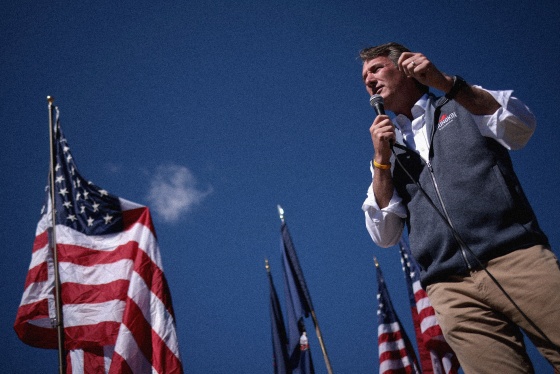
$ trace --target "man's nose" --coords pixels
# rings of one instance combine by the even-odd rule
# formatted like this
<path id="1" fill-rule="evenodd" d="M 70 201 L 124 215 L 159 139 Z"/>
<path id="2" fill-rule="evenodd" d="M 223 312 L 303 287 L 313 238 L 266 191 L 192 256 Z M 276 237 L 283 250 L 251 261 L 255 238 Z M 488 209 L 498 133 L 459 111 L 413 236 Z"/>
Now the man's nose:
<path id="1" fill-rule="evenodd" d="M 377 80 L 374 75 L 373 73 L 369 72 L 368 73 L 365 80 L 365 84 L 369 86 L 375 86 Z"/>

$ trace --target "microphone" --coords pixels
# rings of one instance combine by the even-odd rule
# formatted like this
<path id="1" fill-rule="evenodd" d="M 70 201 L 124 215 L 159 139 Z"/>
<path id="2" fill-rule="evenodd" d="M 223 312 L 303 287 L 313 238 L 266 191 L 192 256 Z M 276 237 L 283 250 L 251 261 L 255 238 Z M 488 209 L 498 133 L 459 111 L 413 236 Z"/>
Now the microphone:
<path id="1" fill-rule="evenodd" d="M 383 115 L 385 114 L 384 107 L 384 101 L 382 96 L 378 94 L 375 94 L 370 97 L 370 104 L 374 109 L 378 116 L 379 115 Z"/>
<path id="2" fill-rule="evenodd" d="M 375 94 L 370 97 L 370 104 L 374 109 L 378 116 L 379 115 L 383 115 L 385 114 L 384 107 L 384 100 L 382 96 L 378 94 Z M 394 140 L 390 138 L 389 142 L 391 146 L 391 148 L 394 144 Z"/>

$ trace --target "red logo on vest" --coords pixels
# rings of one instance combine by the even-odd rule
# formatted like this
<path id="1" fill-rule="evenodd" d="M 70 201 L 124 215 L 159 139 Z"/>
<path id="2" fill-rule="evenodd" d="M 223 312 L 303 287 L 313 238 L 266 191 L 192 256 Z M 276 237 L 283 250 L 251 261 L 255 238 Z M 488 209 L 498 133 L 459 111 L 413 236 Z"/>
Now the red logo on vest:
<path id="1" fill-rule="evenodd" d="M 453 112 L 449 114 L 445 114 L 445 113 L 440 116 L 438 123 L 438 130 L 440 130 L 442 129 L 451 123 L 452 123 L 455 118 L 457 118 L 457 116 L 456 112 Z"/>

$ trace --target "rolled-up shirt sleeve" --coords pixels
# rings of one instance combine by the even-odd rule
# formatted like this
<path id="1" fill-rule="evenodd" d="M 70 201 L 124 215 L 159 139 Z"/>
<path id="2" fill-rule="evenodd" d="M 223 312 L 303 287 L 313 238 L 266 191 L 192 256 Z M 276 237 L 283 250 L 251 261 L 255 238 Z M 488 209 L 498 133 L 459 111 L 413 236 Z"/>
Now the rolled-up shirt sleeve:
<path id="1" fill-rule="evenodd" d="M 378 246 L 386 248 L 398 243 L 402 234 L 404 226 L 404 220 L 407 216 L 406 209 L 402 203 L 401 198 L 395 190 L 388 206 L 384 208 L 380 209 L 376 201 L 371 183 L 367 193 L 367 197 L 362 205 L 362 209 L 365 214 L 366 227 L 372 239 Z M 372 173 L 373 178 L 374 169 L 370 166 Z"/>
<path id="2" fill-rule="evenodd" d="M 517 98 L 512 96 L 513 91 L 509 90 L 499 91 L 493 91 L 487 90 L 501 106 L 496 112 L 491 115 L 473 116 L 482 135 L 492 138 L 496 140 L 509 150 L 517 150 L 523 148 L 527 143 L 533 134 L 536 127 L 536 121 L 535 117 L 528 107 Z"/>

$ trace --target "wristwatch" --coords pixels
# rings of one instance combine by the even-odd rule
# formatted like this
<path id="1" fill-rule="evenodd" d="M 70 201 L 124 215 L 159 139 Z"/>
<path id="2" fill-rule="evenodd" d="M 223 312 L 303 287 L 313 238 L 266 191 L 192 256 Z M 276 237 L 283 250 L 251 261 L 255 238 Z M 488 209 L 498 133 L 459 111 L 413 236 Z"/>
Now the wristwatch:
<path id="1" fill-rule="evenodd" d="M 446 98 L 450 100 L 454 99 L 458 92 L 469 84 L 461 77 L 457 75 L 453 75 L 453 84 L 451 90 L 447 93 L 445 95 Z"/>

